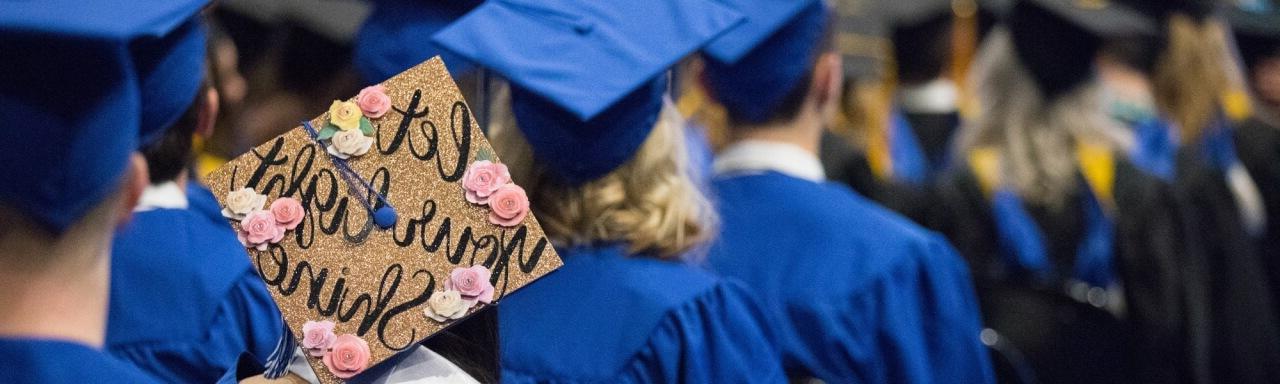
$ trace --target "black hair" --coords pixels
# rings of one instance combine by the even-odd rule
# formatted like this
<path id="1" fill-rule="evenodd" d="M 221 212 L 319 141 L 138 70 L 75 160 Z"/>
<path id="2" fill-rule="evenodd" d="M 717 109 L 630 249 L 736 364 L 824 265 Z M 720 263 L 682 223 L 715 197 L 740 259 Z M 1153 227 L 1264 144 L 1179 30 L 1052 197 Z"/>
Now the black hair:
<path id="1" fill-rule="evenodd" d="M 144 147 L 141 151 L 147 161 L 150 183 L 157 184 L 174 180 L 180 175 L 182 171 L 190 167 L 193 159 L 192 142 L 195 131 L 199 124 L 200 110 L 207 101 L 209 84 L 205 80 L 198 89 L 197 94 L 193 102 L 173 124 L 169 126 L 159 138 Z"/>
<path id="2" fill-rule="evenodd" d="M 481 383 L 500 383 L 498 312 L 496 308 L 490 307 L 476 313 L 460 323 L 456 324 L 424 341 L 422 345 L 446 358 Z"/>
<path id="3" fill-rule="evenodd" d="M 898 82 L 902 84 L 917 84 L 927 82 L 941 76 L 951 59 L 951 37 L 953 20 L 950 12 L 938 14 L 918 22 L 892 26 L 891 38 Z"/>

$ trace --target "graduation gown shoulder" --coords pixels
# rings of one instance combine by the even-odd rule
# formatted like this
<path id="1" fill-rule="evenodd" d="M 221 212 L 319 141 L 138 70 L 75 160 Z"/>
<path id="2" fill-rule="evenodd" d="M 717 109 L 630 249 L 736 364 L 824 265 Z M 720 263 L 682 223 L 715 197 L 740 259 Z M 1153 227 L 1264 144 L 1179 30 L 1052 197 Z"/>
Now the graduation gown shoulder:
<path id="1" fill-rule="evenodd" d="M 151 375 L 169 382 L 212 382 L 234 365 L 241 353 L 246 351 L 258 356 L 269 356 L 282 332 L 280 315 L 265 286 L 250 264 L 247 254 L 220 213 L 212 194 L 200 186 L 188 189 L 189 209 L 156 209 L 137 213 L 128 227 L 118 234 L 113 245 L 111 297 L 109 306 L 106 350 L 113 356 L 133 363 Z"/>
<path id="2" fill-rule="evenodd" d="M 786 382 L 776 344 L 759 306 L 741 286 L 679 263 L 625 255 L 621 246 L 570 248 L 560 252 L 565 266 L 506 298 L 499 307 L 503 382 L 514 383 L 701 383 L 706 382 L 773 383 Z"/>
<path id="3" fill-rule="evenodd" d="M 709 265 L 719 274 L 742 280 L 761 297 L 770 316 L 777 322 L 789 372 L 794 376 L 812 376 L 831 382 L 941 383 L 946 382 L 985 383 L 994 381 L 987 355 L 978 335 L 981 330 L 977 305 L 966 264 L 942 238 L 836 184 L 811 182 L 772 171 L 755 174 L 718 177 L 713 186 L 722 221 L 722 235 L 710 252 Z"/>
<path id="4" fill-rule="evenodd" d="M 1117 156 L 1113 190 L 1115 212 L 1110 215 L 1114 223 L 1113 263 L 1127 311 L 1124 319 L 1070 297 L 1061 287 L 1033 285 L 1012 274 L 1004 263 L 990 203 L 970 167 L 957 167 L 940 179 L 936 189 L 939 201 L 928 225 L 947 235 L 973 267 L 987 325 L 1003 333 L 1023 353 L 1042 379 L 1057 377 L 1058 382 L 1113 380 L 1140 383 L 1174 383 L 1191 381 L 1188 361 L 1194 360 L 1189 325 L 1193 318 L 1186 301 L 1189 290 L 1196 289 L 1182 265 L 1183 235 L 1173 193 L 1168 185 Z M 1061 262 L 1062 255 L 1074 255 L 1076 240 L 1070 249 L 1050 249 Z M 1066 263 L 1057 263 L 1060 270 L 1069 270 L 1075 256 L 1066 256 Z M 1067 321 L 1060 313 L 1073 313 Z"/>
<path id="5" fill-rule="evenodd" d="M 135 368 L 113 359 L 104 353 L 84 345 L 63 341 L 30 339 L 0 338 L 0 361 L 4 362 L 4 369 L 0 369 L 0 382 L 9 383 L 38 383 L 47 384 L 102 383 L 106 384 L 119 383 L 139 384 L 158 383 Z"/>

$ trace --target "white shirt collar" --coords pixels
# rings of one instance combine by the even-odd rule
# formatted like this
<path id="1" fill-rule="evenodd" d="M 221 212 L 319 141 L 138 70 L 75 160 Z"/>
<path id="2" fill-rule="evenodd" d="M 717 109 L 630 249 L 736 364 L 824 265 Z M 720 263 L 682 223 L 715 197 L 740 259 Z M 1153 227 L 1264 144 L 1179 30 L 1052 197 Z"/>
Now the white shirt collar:
<path id="1" fill-rule="evenodd" d="M 824 168 L 816 155 L 798 146 L 784 143 L 758 140 L 743 140 L 729 146 L 718 155 L 713 164 L 713 170 L 718 175 L 762 173 L 766 171 L 774 171 L 793 177 L 816 182 L 820 182 L 825 180 Z"/>
<path id="2" fill-rule="evenodd" d="M 174 181 L 165 182 L 165 183 L 149 185 L 141 195 L 137 206 L 135 207 L 134 212 L 143 212 L 158 209 L 184 209 L 188 208 L 189 204 L 185 191 Z"/>
<path id="3" fill-rule="evenodd" d="M 959 88 L 952 81 L 940 78 L 921 85 L 911 86 L 904 86 L 899 89 L 897 98 L 899 106 L 906 112 L 927 113 L 950 113 L 957 110 L 959 98 Z"/>

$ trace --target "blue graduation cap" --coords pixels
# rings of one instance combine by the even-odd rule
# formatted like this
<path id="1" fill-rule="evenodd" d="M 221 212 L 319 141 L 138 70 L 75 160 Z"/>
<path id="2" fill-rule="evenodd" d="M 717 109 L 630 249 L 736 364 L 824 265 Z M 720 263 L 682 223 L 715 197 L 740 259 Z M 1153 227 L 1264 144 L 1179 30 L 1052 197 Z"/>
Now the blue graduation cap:
<path id="1" fill-rule="evenodd" d="M 782 100 L 810 70 L 816 53 L 816 45 L 821 41 L 828 23 L 829 11 L 825 3 L 819 0 L 721 0 L 747 15 L 746 22 L 713 42 L 704 50 L 707 60 L 705 72 L 708 87 L 713 95 L 727 110 L 732 117 L 751 123 L 762 123 L 772 114 Z"/>
<path id="2" fill-rule="evenodd" d="M 6 2 L 0 12 L 0 51 L 6 54 L 0 65 L 0 117 L 7 122 L 0 125 L 0 163 L 8 165 L 0 168 L 0 201 L 39 222 L 55 233 L 61 233 L 117 187 L 129 155 L 139 146 L 141 125 L 162 120 L 157 108 L 148 108 L 152 113 L 144 113 L 143 104 L 159 94 L 141 88 L 161 83 L 180 60 L 135 61 L 137 52 L 153 59 L 167 56 L 150 44 L 189 19 L 205 1 L 173 1 L 123 5 L 111 2 L 56 1 Z"/>
<path id="3" fill-rule="evenodd" d="M 593 1 L 569 1 L 500 0 L 487 2 L 434 36 L 440 46 L 505 76 L 512 84 L 513 114 L 539 160 L 549 165 L 548 169 L 568 183 L 577 184 L 599 178 L 627 161 L 644 141 L 656 121 L 668 80 L 664 73 L 679 60 L 741 21 L 740 15 L 719 4 L 707 0 Z"/>
<path id="4" fill-rule="evenodd" d="M 411 0 L 380 0 L 374 2 L 374 10 L 356 36 L 354 51 L 354 65 L 367 82 L 376 83 L 387 79 L 436 55 L 441 56 L 453 76 L 463 75 L 474 68 L 474 64 L 441 49 L 430 39 L 432 35 L 479 5 L 483 0 L 453 0 L 433 1 Z"/>

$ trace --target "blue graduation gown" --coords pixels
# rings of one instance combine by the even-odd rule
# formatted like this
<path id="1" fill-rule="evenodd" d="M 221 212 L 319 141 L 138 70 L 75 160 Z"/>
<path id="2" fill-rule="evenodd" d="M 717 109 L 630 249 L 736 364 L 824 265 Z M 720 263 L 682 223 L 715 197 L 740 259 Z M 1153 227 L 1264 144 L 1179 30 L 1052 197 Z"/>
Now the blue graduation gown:
<path id="1" fill-rule="evenodd" d="M 0 381 L 4 383 L 39 383 L 46 384 L 97 383 L 108 384 L 115 383 L 142 384 L 156 382 L 136 368 L 113 359 L 105 353 L 85 345 L 64 341 L 33 339 L 0 338 Z"/>
<path id="2" fill-rule="evenodd" d="M 235 365 L 239 355 L 246 351 L 258 356 L 269 356 L 282 332 L 281 317 L 264 284 L 251 266 L 245 250 L 224 218 L 214 197 L 209 191 L 192 183 L 188 190 L 189 207 L 185 209 L 156 209 L 136 214 L 129 226 L 116 235 L 110 272 L 112 276 L 106 347 L 110 354 L 135 364 L 149 374 L 168 382 L 213 382 Z"/>
<path id="3" fill-rule="evenodd" d="M 767 383 L 786 382 L 777 348 L 758 304 L 739 285 L 682 264 L 628 255 L 621 246 L 571 248 L 560 252 L 565 266 L 506 298 L 499 306 L 503 382 L 510 383 L 711 383 Z"/>
<path id="4" fill-rule="evenodd" d="M 794 376 L 814 376 L 831 383 L 989 383 L 994 381 L 988 355 L 979 337 L 981 329 L 975 295 L 965 263 L 944 240 L 837 184 L 812 182 L 772 171 L 719 177 L 713 182 L 723 226 L 720 240 L 713 246 L 708 262 L 718 273 L 744 281 L 761 297 L 769 315 L 781 325 L 778 333 L 783 346 L 787 371 Z"/>

